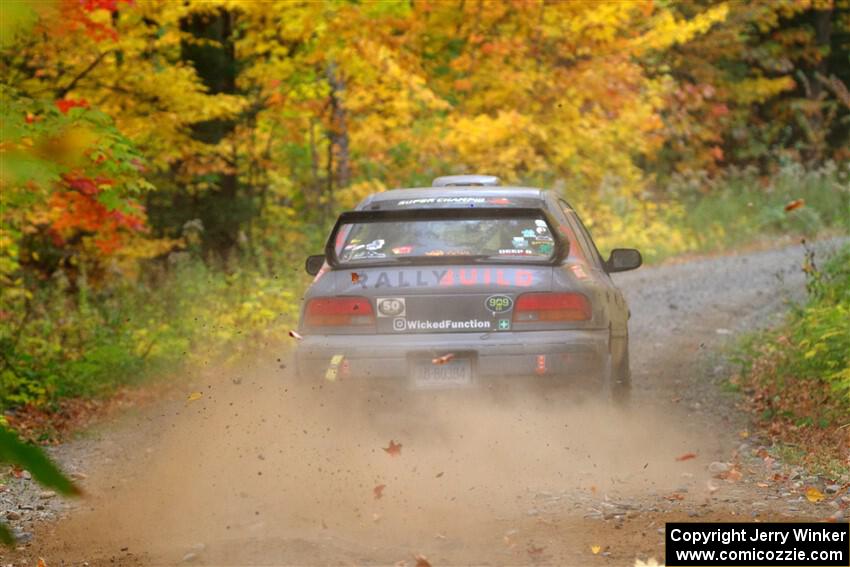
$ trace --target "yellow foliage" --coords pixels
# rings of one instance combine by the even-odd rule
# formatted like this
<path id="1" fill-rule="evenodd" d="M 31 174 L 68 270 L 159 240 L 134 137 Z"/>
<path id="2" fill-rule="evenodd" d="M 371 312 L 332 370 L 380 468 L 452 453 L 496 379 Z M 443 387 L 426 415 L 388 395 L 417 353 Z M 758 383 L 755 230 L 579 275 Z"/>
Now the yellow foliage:
<path id="1" fill-rule="evenodd" d="M 633 41 L 638 54 L 646 50 L 659 50 L 666 49 L 674 45 L 687 42 L 697 35 L 704 33 L 713 25 L 725 20 L 729 12 L 729 5 L 724 2 L 708 9 L 690 20 L 684 21 L 675 19 L 672 13 L 668 11 L 661 11 L 655 16 L 652 29 L 642 36 Z"/>
<path id="2" fill-rule="evenodd" d="M 500 173 L 509 181 L 515 181 L 517 174 L 523 171 L 532 171 L 544 169 L 546 164 L 542 156 L 535 152 L 535 148 L 546 143 L 547 133 L 528 116 L 523 115 L 516 111 L 500 112 L 494 117 L 484 114 L 471 117 L 461 117 L 449 124 L 449 132 L 443 140 L 444 148 L 456 156 L 456 163 L 466 163 L 470 171 Z"/>
<path id="3" fill-rule="evenodd" d="M 375 179 L 371 179 L 357 182 L 342 190 L 337 195 L 337 203 L 344 209 L 352 209 L 364 198 L 373 193 L 380 192 L 386 190 L 386 186 L 379 180 Z"/>
<path id="4" fill-rule="evenodd" d="M 695 249 L 697 244 L 692 235 L 684 233 L 682 227 L 687 225 L 681 221 L 685 215 L 685 210 L 681 205 L 670 203 L 662 205 L 651 202 L 644 202 L 625 214 L 615 212 L 609 205 L 600 205 L 588 223 L 603 256 L 607 256 L 611 249 L 618 247 L 633 247 L 639 249 L 647 261 Z"/>
<path id="5" fill-rule="evenodd" d="M 785 76 L 774 78 L 763 77 L 739 81 L 733 86 L 730 85 L 730 98 L 736 102 L 743 104 L 750 104 L 763 102 L 783 92 L 791 90 L 796 86 L 794 81 L 791 77 Z"/>

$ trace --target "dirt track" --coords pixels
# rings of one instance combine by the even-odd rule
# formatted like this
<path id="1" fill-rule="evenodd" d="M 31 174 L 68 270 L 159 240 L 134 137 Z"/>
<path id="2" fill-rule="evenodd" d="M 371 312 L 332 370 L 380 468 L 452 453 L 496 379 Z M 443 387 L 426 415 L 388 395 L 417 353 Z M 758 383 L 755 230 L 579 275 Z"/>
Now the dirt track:
<path id="1" fill-rule="evenodd" d="M 88 498 L 74 503 L 65 520 L 40 524 L 31 543 L 0 562 L 43 556 L 50 565 L 178 564 L 311 565 L 416 564 L 415 554 L 426 556 L 431 565 L 633 565 L 635 558 L 663 557 L 663 522 L 677 519 L 826 518 L 836 510 L 827 502 L 812 505 L 801 496 L 806 486 L 821 483 L 764 458 L 731 397 L 718 386 L 731 369 L 722 356 L 722 343 L 780 313 L 787 298 L 802 296 L 801 247 L 645 268 L 616 278 L 630 301 L 635 408 L 626 415 L 602 407 L 556 404 L 525 394 L 511 400 L 444 395 L 387 402 L 347 398 L 314 383 L 298 384 L 271 354 L 248 370 L 209 372 L 169 398 L 59 449 L 58 458 L 70 468 L 84 471 Z M 717 460 L 738 471 L 726 480 L 713 477 L 706 468 Z M 392 456 L 382 450 L 392 440 L 402 443 L 401 455 Z M 204 392 L 198 401 L 185 401 L 191 391 Z M 697 457 L 677 462 L 687 452 Z"/>

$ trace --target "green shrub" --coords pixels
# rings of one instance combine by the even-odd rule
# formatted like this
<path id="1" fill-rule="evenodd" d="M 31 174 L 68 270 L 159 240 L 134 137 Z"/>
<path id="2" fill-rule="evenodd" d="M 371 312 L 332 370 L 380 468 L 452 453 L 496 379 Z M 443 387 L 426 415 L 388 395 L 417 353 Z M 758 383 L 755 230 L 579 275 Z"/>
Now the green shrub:
<path id="1" fill-rule="evenodd" d="M 752 409 L 770 436 L 780 442 L 779 448 L 797 447 L 787 454 L 830 475 L 840 476 L 850 470 L 850 451 L 846 429 L 850 412 L 850 284 L 850 244 L 845 244 L 838 253 L 829 259 L 822 270 L 816 268 L 813 253 L 808 253 L 805 268 L 808 275 L 809 300 L 804 304 L 792 310 L 784 324 L 776 329 L 751 336 L 744 348 L 741 384 L 748 393 Z"/>
<path id="2" fill-rule="evenodd" d="M 845 245 L 827 263 L 822 271 L 815 268 L 812 255 L 807 265 L 810 299 L 804 308 L 793 313 L 790 322 L 790 338 L 795 347 L 789 358 L 788 371 L 797 376 L 818 379 L 828 382 L 838 398 L 850 409 L 850 245 Z"/>
<path id="3" fill-rule="evenodd" d="M 283 341 L 297 316 L 299 290 L 304 284 L 302 277 L 278 278 L 246 265 L 229 274 L 187 256 L 166 270 L 151 267 L 149 278 L 100 291 L 88 289 L 79 281 L 77 291 L 71 291 L 67 283 L 53 282 L 40 288 L 27 300 L 19 299 L 17 304 L 5 305 L 6 312 L 16 314 L 11 324 L 0 327 L 0 355 L 3 361 L 0 373 L 0 405 L 3 409 L 28 404 L 45 405 L 66 397 L 87 397 L 107 395 L 120 386 L 136 383 L 149 376 L 178 369 L 182 364 L 207 360 L 211 354 L 234 358 L 263 341 Z"/>
<path id="4" fill-rule="evenodd" d="M 601 250 L 605 254 L 615 246 L 632 246 L 641 249 L 647 262 L 658 261 L 677 254 L 721 251 L 759 240 L 792 236 L 813 236 L 830 231 L 850 234 L 850 172 L 830 162 L 816 170 L 807 170 L 798 164 L 784 165 L 773 177 L 765 178 L 752 169 L 731 169 L 713 179 L 699 172 L 675 177 L 662 193 L 664 198 L 629 199 L 614 197 L 585 214 Z M 801 198 L 804 205 L 786 212 L 786 205 Z"/>

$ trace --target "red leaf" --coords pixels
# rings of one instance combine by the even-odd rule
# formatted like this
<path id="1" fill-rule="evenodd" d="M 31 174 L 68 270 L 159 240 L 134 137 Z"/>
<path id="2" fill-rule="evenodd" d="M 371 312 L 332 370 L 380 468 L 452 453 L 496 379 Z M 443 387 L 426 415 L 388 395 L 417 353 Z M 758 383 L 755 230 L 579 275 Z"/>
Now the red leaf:
<path id="1" fill-rule="evenodd" d="M 67 114 L 71 109 L 75 107 L 87 108 L 90 106 L 86 100 L 82 99 L 74 100 L 76 99 L 62 99 L 54 101 L 57 107 L 63 114 Z"/>
<path id="2" fill-rule="evenodd" d="M 449 353 L 442 356 L 432 359 L 432 364 L 437 365 L 441 365 L 446 363 L 453 359 L 456 356 L 452 353 Z"/>
<path id="3" fill-rule="evenodd" d="M 724 153 L 722 149 L 718 146 L 713 146 L 709 151 L 714 159 L 717 161 L 720 161 L 724 159 Z"/>
<path id="4" fill-rule="evenodd" d="M 381 484 L 376 486 L 373 488 L 373 493 L 374 497 L 376 500 L 382 498 L 383 495 L 383 491 L 386 486 L 385 484 Z"/>
<path id="5" fill-rule="evenodd" d="M 789 212 L 802 207 L 805 205 L 805 200 L 801 198 L 791 201 L 785 205 L 784 210 L 787 212 Z"/>
<path id="6" fill-rule="evenodd" d="M 396 443 L 391 439 L 387 448 L 382 449 L 391 456 L 396 456 L 400 455 L 401 451 L 402 445 L 401 443 Z"/>
<path id="7" fill-rule="evenodd" d="M 696 458 L 698 456 L 694 453 L 686 453 L 676 457 L 676 459 L 674 460 L 681 462 L 681 461 L 685 461 Z"/>

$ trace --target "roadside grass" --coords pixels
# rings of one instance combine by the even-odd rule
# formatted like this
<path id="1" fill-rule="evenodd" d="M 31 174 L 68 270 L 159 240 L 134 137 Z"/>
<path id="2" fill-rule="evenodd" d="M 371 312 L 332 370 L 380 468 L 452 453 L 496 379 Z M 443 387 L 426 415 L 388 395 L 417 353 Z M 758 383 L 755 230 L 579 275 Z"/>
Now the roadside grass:
<path id="1" fill-rule="evenodd" d="M 835 478 L 850 473 L 850 323 L 850 244 L 846 244 L 820 268 L 812 250 L 808 252 L 804 266 L 808 279 L 808 299 L 805 304 L 794 307 L 780 327 L 748 336 L 741 344 L 738 357 L 742 373 L 731 382 L 746 393 L 749 407 L 758 425 L 775 442 L 776 450 L 792 462 L 799 463 Z"/>
<path id="2" fill-rule="evenodd" d="M 831 452 L 818 450 L 812 451 L 810 447 L 796 445 L 790 442 L 776 444 L 772 451 L 775 456 L 783 462 L 805 466 L 806 470 L 812 474 L 831 479 L 840 479 L 842 475 L 846 476 L 849 470 L 847 464 Z"/>
<path id="3" fill-rule="evenodd" d="M 674 178 L 665 194 L 669 196 L 666 200 L 611 198 L 594 217 L 590 227 L 604 256 L 614 247 L 634 247 L 640 249 L 647 264 L 657 263 L 679 255 L 716 253 L 761 243 L 769 245 L 804 237 L 811 238 L 831 234 L 850 234 L 850 171 L 829 163 L 816 170 L 808 170 L 794 163 L 782 167 L 773 177 L 765 178 L 752 169 L 730 170 L 721 177 L 711 178 L 699 173 Z"/>
<path id="4" fill-rule="evenodd" d="M 32 429 L 33 437 L 41 442 L 55 439 L 60 432 L 43 418 L 53 413 L 61 421 L 75 423 L 78 415 L 97 411 L 98 405 L 87 400 L 101 400 L 158 376 L 178 376 L 183 368 L 202 366 L 211 361 L 233 361 L 262 344 L 283 343 L 297 312 L 302 278 L 270 274 L 245 267 L 231 274 L 207 266 L 197 258 L 185 257 L 162 274 L 150 266 L 146 279 L 105 290 L 87 289 L 84 280 L 77 282 L 76 290 L 61 281 L 39 289 L 17 311 L 17 317 L 0 327 L 0 353 L 4 362 L 0 376 L 0 404 L 9 423 L 22 429 Z M 22 419 L 43 423 L 44 427 L 28 428 Z"/>

